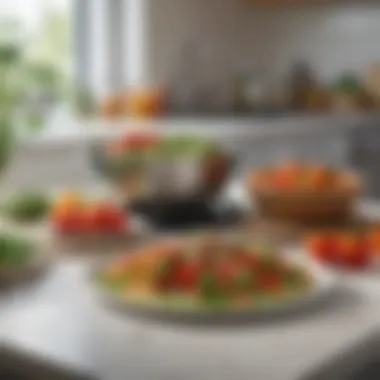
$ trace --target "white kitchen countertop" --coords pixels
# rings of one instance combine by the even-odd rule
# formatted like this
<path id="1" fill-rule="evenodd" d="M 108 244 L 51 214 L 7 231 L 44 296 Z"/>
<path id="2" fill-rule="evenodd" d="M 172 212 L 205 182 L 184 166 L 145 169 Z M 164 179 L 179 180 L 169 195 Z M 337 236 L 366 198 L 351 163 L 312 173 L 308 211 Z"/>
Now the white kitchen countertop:
<path id="1" fill-rule="evenodd" d="M 325 379 L 339 380 L 342 373 L 359 364 L 369 356 L 366 347 L 380 332 L 380 273 L 366 276 L 352 276 L 346 283 L 346 290 L 334 305 L 298 317 L 244 326 L 238 329 L 222 330 L 164 326 L 122 318 L 104 311 L 97 302 L 87 280 L 88 261 L 70 258 L 62 260 L 49 270 L 46 277 L 22 290 L 0 297 L 0 339 L 15 349 L 38 359 L 44 358 L 48 362 L 74 373 L 96 373 L 103 380 L 188 380 L 231 380 L 296 380 L 307 377 L 315 371 L 327 369 L 337 371 Z M 23 143 L 26 148 L 34 150 L 23 157 L 25 164 L 15 167 L 15 175 L 25 177 L 29 174 L 40 181 L 52 173 L 65 182 L 73 177 L 76 184 L 81 177 L 86 184 L 87 164 L 76 158 L 66 166 L 58 169 L 56 164 L 70 158 L 71 150 L 56 150 L 61 145 L 81 145 L 98 140 L 111 138 L 133 128 L 204 133 L 227 139 L 239 138 L 243 143 L 247 135 L 254 140 L 311 133 L 352 130 L 364 126 L 380 124 L 380 115 L 336 115 L 225 119 L 203 118 L 177 118 L 140 122 L 129 120 L 113 123 L 98 121 L 81 122 L 66 119 L 66 128 L 55 128 Z M 380 218 L 380 209 L 367 204 L 366 213 Z M 38 165 L 31 167 L 30 162 L 38 152 Z M 369 353 L 374 355 L 380 346 L 380 337 L 377 347 Z M 51 156 L 43 152 L 46 146 Z"/>
<path id="2" fill-rule="evenodd" d="M 162 325 L 158 323 L 139 321 L 130 317 L 120 316 L 101 308 L 88 285 L 87 277 L 88 263 L 80 260 L 67 259 L 54 266 L 44 281 L 17 294 L 9 302 L 6 311 L 1 313 L 2 338 L 4 345 L 78 374 L 94 374 L 105 380 L 192 379 L 246 380 L 254 378 L 260 380 L 293 380 L 306 378 L 324 365 L 340 366 L 340 371 L 361 364 L 365 358 L 361 354 L 360 347 L 371 341 L 380 329 L 380 293 L 379 278 L 351 278 L 344 290 L 336 296 L 335 301 L 310 312 L 267 322 L 262 321 L 233 328 L 205 328 L 176 325 Z M 352 358 L 350 350 L 356 350 Z"/>
<path id="3" fill-rule="evenodd" d="M 342 289 L 330 300 L 318 308 L 268 321 L 255 321 L 249 324 L 227 328 L 207 328 L 174 324 L 163 324 L 139 320 L 118 314 L 102 307 L 88 281 L 91 262 L 85 258 L 61 258 L 51 269 L 43 279 L 0 298 L 0 336 L 6 347 L 51 364 L 55 368 L 75 374 L 94 374 L 103 380 L 158 380 L 191 380 L 195 379 L 220 380 L 287 380 L 312 379 L 315 372 L 324 374 L 323 379 L 340 380 L 344 374 L 360 365 L 380 348 L 380 340 L 373 342 L 380 332 L 380 272 L 344 276 L 341 281 Z M 378 204 L 368 203 L 361 208 L 372 217 L 380 215 Z"/>

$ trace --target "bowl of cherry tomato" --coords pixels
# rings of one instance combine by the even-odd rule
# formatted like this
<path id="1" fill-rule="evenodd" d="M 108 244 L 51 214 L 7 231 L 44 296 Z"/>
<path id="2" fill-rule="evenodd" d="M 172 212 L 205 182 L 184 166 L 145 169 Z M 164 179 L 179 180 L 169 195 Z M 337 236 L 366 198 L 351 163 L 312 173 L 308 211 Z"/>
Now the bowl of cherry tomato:
<path id="1" fill-rule="evenodd" d="M 378 263 L 380 256 L 380 227 L 371 227 L 362 231 L 329 231 L 314 233 L 307 236 L 305 244 L 308 252 L 315 259 L 322 263 L 338 267 L 349 269 L 364 269 L 372 267 Z"/>
<path id="2" fill-rule="evenodd" d="M 260 170 L 250 175 L 247 182 L 249 191 L 256 203 L 259 212 L 262 216 L 271 218 L 303 223 L 310 223 L 341 222 L 350 217 L 355 202 L 361 191 L 361 182 L 358 174 L 347 170 L 341 170 L 317 164 L 309 164 L 294 162 L 288 162 L 281 165 Z"/>
<path id="3" fill-rule="evenodd" d="M 110 200 L 106 199 L 90 199 L 80 194 L 74 193 L 67 193 L 60 196 L 53 205 L 50 217 L 50 225 L 55 244 L 64 251 L 87 251 L 106 251 L 111 248 L 115 248 L 123 247 L 137 238 L 145 232 L 145 224 L 129 212 Z"/>

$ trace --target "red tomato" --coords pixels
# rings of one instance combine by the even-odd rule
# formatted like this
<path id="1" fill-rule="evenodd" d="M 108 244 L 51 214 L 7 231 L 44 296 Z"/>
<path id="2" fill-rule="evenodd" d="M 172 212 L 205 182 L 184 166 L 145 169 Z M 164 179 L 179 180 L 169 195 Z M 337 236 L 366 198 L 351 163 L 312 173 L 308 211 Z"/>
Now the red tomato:
<path id="1" fill-rule="evenodd" d="M 123 233 L 126 228 L 126 224 L 125 219 L 123 214 L 114 214 L 108 221 L 108 227 L 110 232 L 119 233 Z"/>
<path id="2" fill-rule="evenodd" d="M 369 257 L 368 253 L 354 253 L 356 254 L 352 255 L 348 258 L 347 259 L 347 265 L 352 268 L 354 269 L 358 269 L 367 267 L 370 263 L 370 255 Z"/>
<path id="3" fill-rule="evenodd" d="M 92 206 L 88 208 L 87 213 L 88 221 L 91 227 L 92 232 L 98 232 L 99 230 L 103 230 L 105 223 L 106 225 L 106 220 L 107 206 L 103 204 L 102 205 L 98 204 Z"/>
<path id="4" fill-rule="evenodd" d="M 58 216 L 53 219 L 53 223 L 55 228 L 59 233 L 66 234 L 82 233 L 87 232 L 87 225 L 82 212 L 78 211 L 68 210 L 67 212 L 63 212 Z"/>
<path id="5" fill-rule="evenodd" d="M 175 285 L 181 288 L 181 289 L 190 290 L 195 288 L 197 284 L 199 275 L 199 265 L 195 262 L 189 262 L 191 263 L 186 263 L 179 267 L 177 270 L 174 281 Z"/>
<path id="6" fill-rule="evenodd" d="M 91 226 L 92 232 L 97 233 L 95 232 L 101 233 L 108 232 L 117 233 L 122 232 L 125 228 L 125 218 L 123 213 L 113 205 L 106 203 L 102 203 L 93 206 L 93 208 L 88 211 L 88 219 Z"/>
<path id="7" fill-rule="evenodd" d="M 108 227 L 111 232 L 120 233 L 124 231 L 126 227 L 127 223 L 126 218 L 123 212 L 115 207 L 108 209 L 107 222 L 108 220 Z"/>
<path id="8" fill-rule="evenodd" d="M 316 258 L 321 261 L 326 262 L 331 262 L 329 263 L 336 262 L 338 254 L 337 240 L 335 236 L 324 234 L 318 235 L 313 235 L 307 238 L 307 243 L 306 241 L 307 248 L 312 254 Z"/>
<path id="9" fill-rule="evenodd" d="M 370 263 L 370 254 L 368 241 L 364 237 L 352 235 L 348 235 L 340 237 L 339 243 L 340 263 L 347 266 L 354 268 L 362 268 L 366 266 Z"/>

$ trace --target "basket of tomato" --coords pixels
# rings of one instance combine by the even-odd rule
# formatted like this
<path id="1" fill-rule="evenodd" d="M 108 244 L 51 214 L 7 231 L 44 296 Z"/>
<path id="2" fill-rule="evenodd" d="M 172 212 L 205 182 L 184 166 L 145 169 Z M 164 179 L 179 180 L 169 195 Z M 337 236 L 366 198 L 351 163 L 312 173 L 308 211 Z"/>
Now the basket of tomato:
<path id="1" fill-rule="evenodd" d="M 248 188 L 250 193 L 255 200 L 259 212 L 262 216 L 270 218 L 310 224 L 317 223 L 339 223 L 349 218 L 353 209 L 354 203 L 361 191 L 361 183 L 357 174 L 351 171 L 339 170 L 316 164 L 309 164 L 290 162 L 278 166 L 257 171 L 248 177 Z"/>

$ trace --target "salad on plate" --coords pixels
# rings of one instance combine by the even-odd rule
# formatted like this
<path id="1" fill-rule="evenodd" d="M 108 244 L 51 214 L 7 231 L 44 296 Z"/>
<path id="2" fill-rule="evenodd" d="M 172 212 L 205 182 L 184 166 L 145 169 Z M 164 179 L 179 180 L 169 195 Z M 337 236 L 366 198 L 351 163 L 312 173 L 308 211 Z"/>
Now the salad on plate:
<path id="1" fill-rule="evenodd" d="M 163 240 L 128 253 L 96 272 L 96 280 L 101 289 L 120 302 L 131 305 L 138 305 L 177 311 L 195 311 L 259 309 L 282 305 L 304 298 L 315 290 L 319 280 L 312 270 L 300 262 L 281 254 L 275 249 L 262 246 L 249 239 L 233 236 L 218 236 L 212 235 Z"/>

